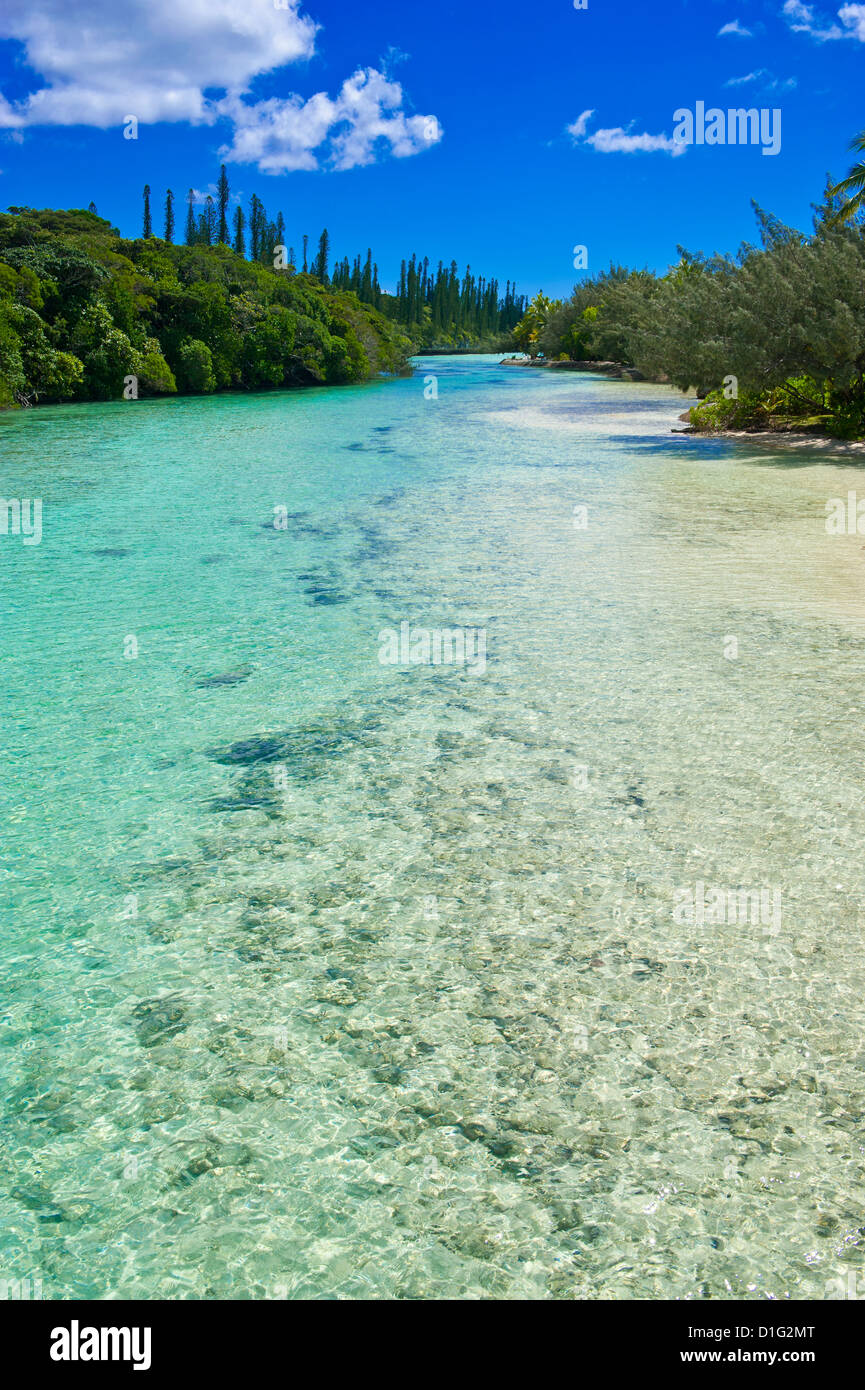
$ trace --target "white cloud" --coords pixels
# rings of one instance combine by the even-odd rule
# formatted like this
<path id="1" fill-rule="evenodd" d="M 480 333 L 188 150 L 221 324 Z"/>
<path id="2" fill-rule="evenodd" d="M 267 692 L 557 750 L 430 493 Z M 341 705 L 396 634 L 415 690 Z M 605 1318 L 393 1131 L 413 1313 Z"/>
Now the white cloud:
<path id="1" fill-rule="evenodd" d="M 808 4 L 802 4 L 800 0 L 785 0 L 782 14 L 794 24 L 812 24 L 814 20 L 814 9 Z"/>
<path id="2" fill-rule="evenodd" d="M 813 7 L 798 0 L 785 0 L 782 11 L 783 15 L 795 26 L 799 25 L 806 26 L 813 24 Z"/>
<path id="3" fill-rule="evenodd" d="M 855 4 L 851 3 L 843 6 L 838 12 L 839 17 L 851 33 L 852 36 L 865 44 L 865 4 Z"/>
<path id="4" fill-rule="evenodd" d="M 410 156 L 440 141 L 443 132 L 435 116 L 406 116 L 402 110 L 403 92 L 400 84 L 389 80 L 381 73 L 372 69 L 358 71 L 344 83 L 337 102 L 337 123 L 344 123 L 332 137 L 331 144 L 335 168 L 344 169 L 370 164 L 374 159 L 377 142 L 383 141 L 390 146 L 391 153 L 398 158 Z"/>
<path id="5" fill-rule="evenodd" d="M 666 151 L 672 153 L 675 158 L 684 152 L 684 147 L 665 135 L 653 135 L 646 133 L 634 135 L 620 127 L 600 130 L 587 138 L 587 143 L 591 144 L 597 151 L 604 153 L 620 152 L 624 153 Z"/>
<path id="6" fill-rule="evenodd" d="M 220 150 L 220 157 L 228 161 L 257 164 L 265 173 L 281 173 L 318 167 L 318 152 L 327 140 L 332 166 L 342 170 L 373 163 L 381 141 L 385 143 L 396 158 L 411 155 L 441 140 L 442 130 L 434 116 L 408 116 L 402 111 L 403 93 L 401 85 L 373 69 L 361 70 L 345 81 L 335 100 L 320 92 L 305 101 L 295 96 L 248 104 L 229 97 L 220 104 L 220 112 L 230 117 L 234 125 L 233 142 Z"/>
<path id="7" fill-rule="evenodd" d="M 751 30 L 741 25 L 738 18 L 724 25 L 718 32 L 718 36 L 727 36 L 752 37 L 753 35 Z"/>
<path id="8" fill-rule="evenodd" d="M 865 4 L 859 3 L 844 4 L 837 12 L 840 25 L 815 12 L 815 7 L 798 0 L 786 0 L 781 11 L 793 32 L 805 33 L 819 42 L 850 39 L 865 43 Z"/>
<path id="9" fill-rule="evenodd" d="M 301 0 L 286 0 L 283 9 L 270 0 L 87 0 L 4 0 L 0 12 L 0 37 L 21 42 L 27 64 L 45 84 L 14 104 L 0 94 L 0 126 L 12 130 L 48 125 L 119 126 L 131 114 L 142 123 L 181 122 L 210 125 L 228 119 L 235 125 L 225 158 L 258 163 L 267 172 L 317 167 L 326 162 L 339 169 L 372 162 L 383 143 L 397 156 L 415 153 L 442 138 L 436 118 L 405 115 L 403 88 L 371 68 L 348 77 L 334 101 L 321 92 L 306 100 L 293 94 L 256 102 L 249 97 L 254 79 L 313 56 L 318 25 L 299 11 Z"/>
<path id="10" fill-rule="evenodd" d="M 220 158 L 233 162 L 255 164 L 264 172 L 273 173 L 316 169 L 319 163 L 315 152 L 323 143 L 335 120 L 335 104 L 322 92 L 305 101 L 296 96 L 277 98 L 249 104 L 234 98 L 226 98 L 220 105 L 221 112 L 233 122 L 233 138 L 231 144 L 222 147 L 219 152 Z"/>
<path id="11" fill-rule="evenodd" d="M 724 87 L 737 87 L 756 83 L 765 91 L 788 91 L 794 89 L 797 85 L 797 78 L 778 79 L 768 69 L 760 69 L 742 76 L 729 79 L 724 83 Z"/>
<path id="12" fill-rule="evenodd" d="M 668 152 L 676 157 L 685 153 L 686 146 L 663 134 L 655 135 L 645 133 L 633 134 L 621 127 L 596 130 L 591 134 L 587 133 L 589 119 L 594 114 L 593 110 L 586 110 L 566 129 L 576 143 L 590 144 L 598 153 Z"/>
<path id="13" fill-rule="evenodd" d="M 297 0 L 287 0 L 288 9 L 277 9 L 271 0 L 181 0 L 75 0 L 4 0 L 0 16 L 0 36 L 19 40 L 24 45 L 27 63 L 47 84 L 13 109 L 17 124 L 86 124 L 105 128 L 122 122 L 124 115 L 135 114 L 141 122 L 212 119 L 204 93 L 209 89 L 244 91 L 255 77 L 313 55 L 317 25 L 297 12 Z"/>
<path id="14" fill-rule="evenodd" d="M 585 136 L 587 125 L 589 120 L 594 114 L 594 109 L 587 109 L 580 115 L 574 123 L 567 127 L 568 132 L 577 140 Z"/>

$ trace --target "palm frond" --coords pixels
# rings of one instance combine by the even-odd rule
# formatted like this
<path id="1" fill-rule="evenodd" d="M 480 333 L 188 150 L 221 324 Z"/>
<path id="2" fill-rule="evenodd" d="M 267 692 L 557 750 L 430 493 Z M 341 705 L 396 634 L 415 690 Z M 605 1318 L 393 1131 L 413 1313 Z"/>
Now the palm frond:
<path id="1" fill-rule="evenodd" d="M 844 198 L 845 202 L 831 219 L 830 225 L 837 227 L 849 221 L 858 214 L 865 200 L 865 161 L 854 164 L 846 177 L 828 190 L 828 196 L 832 198 Z M 851 140 L 850 150 L 865 154 L 865 129 Z"/>
<path id="2" fill-rule="evenodd" d="M 833 196 L 840 196 L 859 189 L 865 186 L 865 163 L 854 166 L 847 177 L 838 183 L 830 190 Z"/>

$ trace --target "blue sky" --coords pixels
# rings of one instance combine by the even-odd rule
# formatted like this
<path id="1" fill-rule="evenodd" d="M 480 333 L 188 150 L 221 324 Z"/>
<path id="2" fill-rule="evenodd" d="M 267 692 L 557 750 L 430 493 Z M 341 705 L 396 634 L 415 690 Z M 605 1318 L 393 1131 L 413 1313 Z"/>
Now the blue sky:
<path id="1" fill-rule="evenodd" d="M 528 6 L 515 0 L 439 0 L 431 6 L 384 0 L 353 6 L 337 0 L 75 0 L 2 0 L 0 36 L 0 205 L 85 206 L 91 201 L 127 235 L 139 233 L 142 184 L 150 182 L 156 207 L 170 185 L 181 203 L 189 186 L 206 193 L 225 157 L 233 190 L 245 200 L 256 191 L 272 214 L 284 211 L 288 241 L 299 248 L 303 231 L 314 241 L 325 224 L 337 255 L 373 248 L 386 287 L 412 250 L 519 283 L 521 290 L 563 294 L 574 284 L 573 246 L 587 246 L 590 271 L 618 262 L 661 269 L 675 259 L 677 242 L 693 250 L 732 250 L 754 234 L 751 197 L 794 225 L 806 226 L 828 170 L 840 177 L 850 164 L 849 140 L 865 126 L 865 4 L 806 4 L 801 0 L 591 0 L 579 11 L 570 0 Z M 702 100 L 710 107 L 754 106 L 782 111 L 782 147 L 775 158 L 752 146 L 670 148 L 674 112 Z M 122 138 L 126 115 L 138 117 L 138 140 Z"/>

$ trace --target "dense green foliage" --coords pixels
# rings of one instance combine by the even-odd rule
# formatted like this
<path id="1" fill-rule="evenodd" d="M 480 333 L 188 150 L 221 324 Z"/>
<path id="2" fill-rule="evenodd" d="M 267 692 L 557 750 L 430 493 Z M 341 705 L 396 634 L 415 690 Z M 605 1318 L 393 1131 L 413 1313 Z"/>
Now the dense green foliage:
<path id="1" fill-rule="evenodd" d="M 348 290 L 325 285 L 291 267 L 274 270 L 272 250 L 265 262 L 246 260 L 225 244 L 178 246 L 153 236 L 127 240 L 93 211 L 58 211 L 15 208 L 0 216 L 0 405 L 82 399 L 120 399 L 126 394 L 148 395 L 358 381 L 376 373 L 402 371 L 412 344 L 396 325 Z M 215 211 L 216 230 L 221 230 L 223 207 Z M 151 215 L 148 189 L 145 217 Z"/>
<path id="2" fill-rule="evenodd" d="M 338 261 L 331 272 L 329 232 L 323 229 L 314 256 L 304 233 L 300 270 L 294 246 L 286 245 L 286 221 L 281 211 L 271 218 L 257 194 L 234 207 L 224 164 L 214 196 L 187 192 L 183 247 L 174 244 L 176 218 L 174 192 L 166 190 L 162 207 L 162 238 L 155 236 L 151 186 L 143 186 L 142 237 L 128 240 L 101 218 L 92 202 L 88 210 L 56 211 L 14 207 L 0 217 L 0 406 L 81 399 L 87 400 L 357 381 L 380 372 L 404 371 L 408 353 L 419 347 L 502 347 L 526 307 L 509 282 L 501 300 L 497 281 L 474 277 L 469 267 L 460 281 L 455 261 L 431 274 L 429 259 L 403 262 L 397 293 L 383 292 L 372 253 Z"/>
<path id="3" fill-rule="evenodd" d="M 580 360 L 612 360 L 635 366 L 649 378 L 670 381 L 684 391 L 694 389 L 708 400 L 691 414 L 697 428 L 813 428 L 845 437 L 865 436 L 865 228 L 860 220 L 840 220 L 833 189 L 817 212 L 809 236 L 791 229 L 757 208 L 761 244 L 744 246 L 737 255 L 706 258 L 680 251 L 680 261 L 663 276 L 615 268 L 577 286 L 569 300 L 555 304 L 537 297 L 514 335 L 515 344 L 528 352 Z"/>
<path id="4" fill-rule="evenodd" d="M 526 300 L 516 295 L 516 287 L 508 280 L 504 296 L 500 298 L 498 280 L 474 276 L 469 266 L 461 280 L 454 260 L 446 268 L 441 260 L 433 274 L 428 257 L 420 261 L 414 253 L 409 260 L 402 262 L 399 284 L 395 296 L 385 296 L 381 308 L 403 326 L 414 341 L 425 347 L 476 347 L 489 343 L 494 348 L 505 341 L 525 312 Z"/>
<path id="5" fill-rule="evenodd" d="M 317 252 L 310 258 L 308 234 L 302 236 L 301 270 L 312 274 L 322 284 L 351 293 L 401 326 L 416 347 L 502 348 L 526 309 L 526 300 L 516 295 L 516 285 L 508 281 L 502 298 L 497 280 L 474 276 L 469 266 L 461 280 L 455 260 L 447 267 L 441 260 L 433 273 L 429 258 L 419 259 L 416 254 L 402 261 L 398 286 L 393 296 L 381 288 L 378 266 L 369 248 L 365 258 L 345 256 L 330 269 L 330 237 L 326 227 L 320 235 Z M 276 256 L 294 271 L 299 259 L 294 245 L 286 245 L 286 221 L 281 211 L 272 217 L 257 194 L 250 196 L 247 212 L 239 205 L 235 208 L 230 242 L 237 254 L 271 267 Z M 208 194 L 203 199 L 190 188 L 187 198 L 186 244 L 209 246 L 229 242 L 229 183 L 224 164 L 221 169 L 216 199 Z M 152 235 L 148 187 L 144 190 L 143 235 Z M 164 236 L 168 242 L 172 239 L 173 221 L 167 203 Z"/>

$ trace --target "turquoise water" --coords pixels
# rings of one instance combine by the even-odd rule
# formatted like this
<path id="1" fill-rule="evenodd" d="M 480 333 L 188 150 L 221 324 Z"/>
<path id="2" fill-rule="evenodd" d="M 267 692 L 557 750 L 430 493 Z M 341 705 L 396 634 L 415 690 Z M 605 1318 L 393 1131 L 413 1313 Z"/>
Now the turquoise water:
<path id="1" fill-rule="evenodd" d="M 3 496 L 43 498 L 42 543 L 0 535 L 2 725 L 0 1279 L 40 1279 L 44 1298 L 815 1298 L 865 1274 L 865 959 L 861 947 L 865 636 L 862 538 L 825 535 L 825 501 L 858 486 L 852 464 L 672 434 L 684 400 L 663 388 L 498 367 L 494 358 L 424 359 L 413 378 L 332 390 L 52 408 L 0 418 Z M 380 632 L 401 625 L 484 631 L 487 667 L 380 663 Z M 675 903 L 696 884 L 780 893 L 780 920 L 683 921 Z"/>

